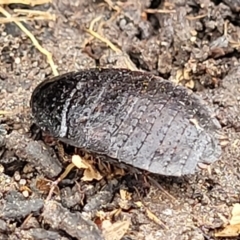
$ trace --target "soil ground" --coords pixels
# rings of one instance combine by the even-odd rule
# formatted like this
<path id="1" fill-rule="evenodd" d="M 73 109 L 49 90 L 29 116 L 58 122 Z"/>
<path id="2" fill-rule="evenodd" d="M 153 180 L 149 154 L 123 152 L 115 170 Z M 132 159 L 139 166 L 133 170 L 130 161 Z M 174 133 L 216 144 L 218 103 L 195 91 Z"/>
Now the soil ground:
<path id="1" fill-rule="evenodd" d="M 59 190 L 54 193 L 51 201 L 45 201 L 48 191 L 46 179 L 55 181 L 65 166 L 56 156 L 52 148 L 50 153 L 43 143 L 31 140 L 28 133 L 32 122 L 29 102 L 33 89 L 47 77 L 53 76 L 53 72 L 44 55 L 37 50 L 27 36 L 14 23 L 0 24 L 0 110 L 11 112 L 1 116 L 0 139 L 1 186 L 0 191 L 0 239 L 104 239 L 99 228 L 108 217 L 113 222 L 130 221 L 130 226 L 124 231 L 122 226 L 115 227 L 111 234 L 124 232 L 122 239 L 160 239 L 205 240 L 216 239 L 215 232 L 225 227 L 230 219 L 233 205 L 240 202 L 240 141 L 239 93 L 240 87 L 240 72 L 239 61 L 240 31 L 239 22 L 240 1 L 194 0 L 162 1 L 158 0 L 94 1 L 53 0 L 52 3 L 34 7 L 23 5 L 15 5 L 3 6 L 10 12 L 15 8 L 43 10 L 56 14 L 56 21 L 28 21 L 23 24 L 35 35 L 41 45 L 53 54 L 53 60 L 60 74 L 75 70 L 93 67 L 122 67 L 146 71 L 186 86 L 201 95 L 214 109 L 228 139 L 221 158 L 211 166 L 193 175 L 179 178 L 163 177 L 157 178 L 162 189 L 151 184 L 138 189 L 139 195 L 134 192 L 130 200 L 125 200 L 119 194 L 119 189 L 129 192 L 134 190 L 129 182 L 133 183 L 134 177 L 111 178 L 98 182 L 80 182 L 79 171 L 72 171 L 59 185 Z M 93 26 L 93 30 L 112 43 L 116 48 L 97 39 L 86 31 L 94 19 L 98 19 Z M 156 216 L 162 223 L 148 217 L 148 210 Z M 120 214 L 110 215 L 117 209 L 123 209 Z M 140 200 L 146 205 L 138 207 L 136 202 Z M 221 239 L 238 239 L 229 237 Z M 103 219 L 98 216 L 101 212 Z"/>

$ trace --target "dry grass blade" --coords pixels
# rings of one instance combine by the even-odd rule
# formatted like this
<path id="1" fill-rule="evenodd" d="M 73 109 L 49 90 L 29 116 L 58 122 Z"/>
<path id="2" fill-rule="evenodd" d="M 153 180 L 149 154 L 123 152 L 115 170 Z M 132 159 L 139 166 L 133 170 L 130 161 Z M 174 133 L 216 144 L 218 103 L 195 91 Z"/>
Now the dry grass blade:
<path id="1" fill-rule="evenodd" d="M 12 113 L 13 112 L 9 111 L 0 110 L 0 115 L 11 115 Z"/>
<path id="2" fill-rule="evenodd" d="M 146 215 L 149 219 L 157 224 L 164 229 L 168 229 L 168 228 L 154 213 L 147 208 L 143 202 L 139 201 L 134 203 L 140 208 L 144 208 Z"/>
<path id="3" fill-rule="evenodd" d="M 104 0 L 109 6 L 110 8 L 118 12 L 119 10 L 120 12 L 120 8 L 119 7 L 114 5 L 114 3 L 110 0 Z"/>
<path id="4" fill-rule="evenodd" d="M 27 18 L 31 20 L 32 19 L 34 18 L 34 20 L 38 19 L 49 20 L 55 21 L 56 19 L 56 18 L 55 14 L 52 14 L 48 12 L 34 10 L 24 9 L 14 9 L 13 11 L 18 15 L 22 14 L 20 15 L 26 15 Z"/>
<path id="5" fill-rule="evenodd" d="M 148 177 L 148 178 L 155 186 L 161 190 L 161 192 L 162 192 L 168 197 L 175 202 L 176 200 L 177 202 L 177 199 L 165 190 L 156 180 L 149 176 Z"/>
<path id="6" fill-rule="evenodd" d="M 31 40 L 34 45 L 39 51 L 45 55 L 46 55 L 47 59 L 48 62 L 52 69 L 54 76 L 55 76 L 59 75 L 56 67 L 54 63 L 52 58 L 52 54 L 46 50 L 46 49 L 42 47 L 32 33 L 27 29 L 19 22 L 17 21 L 12 21 L 31 39 Z M 10 13 L 7 12 L 4 8 L 0 6 L 0 11 L 5 17 L 10 18 L 12 17 Z"/>
<path id="7" fill-rule="evenodd" d="M 24 229 L 25 225 L 26 225 L 33 215 L 33 213 L 29 214 L 23 222 L 21 226 L 22 229 Z"/>
<path id="8" fill-rule="evenodd" d="M 4 5 L 5 3 L 5 5 L 12 4 L 23 4 L 33 6 L 39 5 L 52 2 L 51 0 L 0 0 L 0 4 Z"/>
<path id="9" fill-rule="evenodd" d="M 144 12 L 149 13 L 153 13 L 151 14 L 156 13 L 175 13 L 176 11 L 177 10 L 173 10 L 161 9 L 145 9 Z"/>
<path id="10" fill-rule="evenodd" d="M 86 31 L 96 38 L 103 42 L 108 46 L 115 52 L 120 54 L 121 53 L 123 52 L 118 48 L 111 42 L 107 39 L 101 36 L 96 32 L 93 30 L 95 23 L 99 21 L 100 19 L 101 21 L 101 16 L 96 18 L 91 22 L 89 29 L 86 29 Z"/>
<path id="11" fill-rule="evenodd" d="M 203 15 L 193 16 L 187 16 L 185 17 L 189 20 L 196 20 L 201 19 L 207 16 L 207 14 L 201 14 Z"/>
<path id="12" fill-rule="evenodd" d="M 114 51 L 114 52 L 119 54 L 123 56 L 124 55 L 125 63 L 128 69 L 132 70 L 136 70 L 136 68 L 134 64 L 130 59 L 129 57 L 125 55 L 121 50 L 110 41 L 106 38 L 103 37 L 99 34 L 93 30 L 95 23 L 101 19 L 101 17 L 96 17 L 91 23 L 89 29 L 85 29 L 86 33 L 87 32 L 102 42 L 103 42 Z"/>
<path id="13" fill-rule="evenodd" d="M 147 217 L 151 220 L 153 221 L 160 226 L 165 229 L 168 229 L 166 225 L 152 212 L 147 208 L 145 207 Z"/>

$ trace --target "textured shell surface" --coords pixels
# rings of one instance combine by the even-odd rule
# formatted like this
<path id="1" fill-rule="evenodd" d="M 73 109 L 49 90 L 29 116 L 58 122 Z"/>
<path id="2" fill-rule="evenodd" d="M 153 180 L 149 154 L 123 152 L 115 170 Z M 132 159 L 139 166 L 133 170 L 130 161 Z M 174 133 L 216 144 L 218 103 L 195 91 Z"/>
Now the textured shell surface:
<path id="1" fill-rule="evenodd" d="M 195 173 L 200 162 L 209 164 L 217 160 L 221 154 L 221 148 L 216 135 L 221 127 L 210 107 L 203 100 L 190 90 L 151 74 L 123 69 L 90 69 L 65 74 L 54 78 L 45 80 L 37 86 L 32 95 L 31 102 L 32 113 L 38 126 L 63 142 L 96 154 L 103 155 L 109 158 L 137 168 L 161 175 L 178 176 Z"/>

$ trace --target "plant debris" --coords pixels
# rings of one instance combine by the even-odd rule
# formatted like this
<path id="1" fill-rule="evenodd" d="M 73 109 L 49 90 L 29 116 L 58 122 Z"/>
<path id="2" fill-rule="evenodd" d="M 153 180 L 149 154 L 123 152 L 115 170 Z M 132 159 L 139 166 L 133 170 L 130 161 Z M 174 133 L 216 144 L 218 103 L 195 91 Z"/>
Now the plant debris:
<path id="1" fill-rule="evenodd" d="M 222 231 L 215 233 L 215 237 L 236 237 L 240 235 L 240 204 L 238 203 L 236 204 L 234 204 L 232 211 L 232 216 L 230 220 L 228 225 L 226 225 L 224 229 Z"/>

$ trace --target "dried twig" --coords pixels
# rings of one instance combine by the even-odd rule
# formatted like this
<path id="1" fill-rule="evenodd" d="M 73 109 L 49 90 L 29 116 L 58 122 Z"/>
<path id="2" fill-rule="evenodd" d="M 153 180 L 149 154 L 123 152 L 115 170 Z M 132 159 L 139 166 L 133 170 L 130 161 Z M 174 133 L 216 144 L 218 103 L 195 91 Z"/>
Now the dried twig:
<path id="1" fill-rule="evenodd" d="M 75 166 L 73 163 L 70 163 L 65 170 L 57 180 L 53 182 L 48 195 L 46 199 L 46 201 L 49 201 L 51 198 L 54 191 L 56 187 L 59 183 L 60 182 L 64 179 Z"/>

